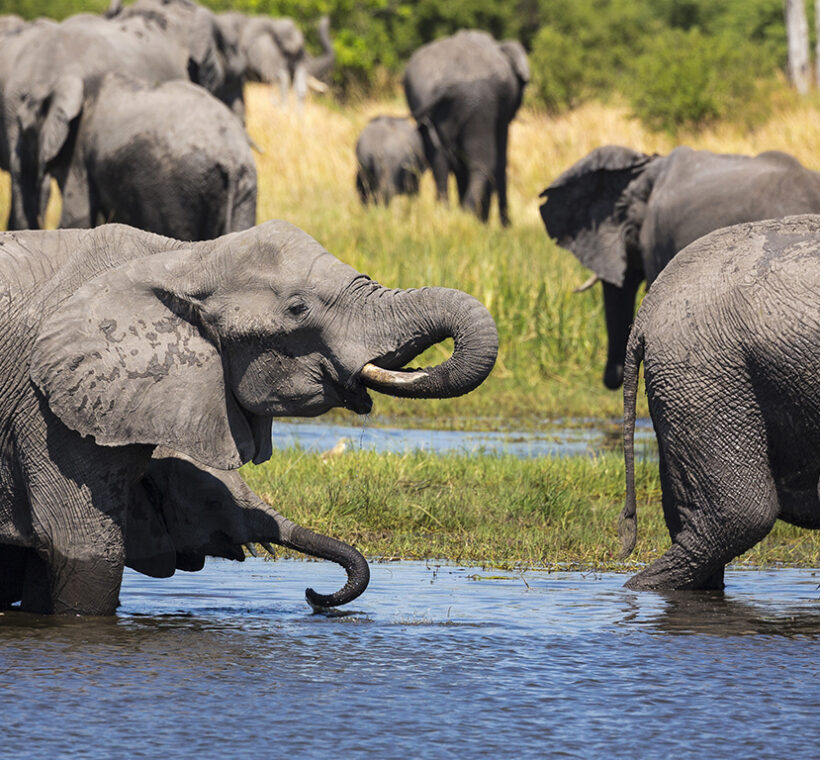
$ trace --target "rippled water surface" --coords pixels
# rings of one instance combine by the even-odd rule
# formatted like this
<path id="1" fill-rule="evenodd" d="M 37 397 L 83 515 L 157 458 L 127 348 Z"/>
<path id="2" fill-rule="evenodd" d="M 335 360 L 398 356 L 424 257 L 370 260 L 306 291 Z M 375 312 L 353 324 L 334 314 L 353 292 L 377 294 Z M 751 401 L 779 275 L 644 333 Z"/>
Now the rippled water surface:
<path id="1" fill-rule="evenodd" d="M 327 592 L 342 581 L 342 571 L 327 563 L 258 560 L 242 564 L 211 560 L 202 572 L 158 580 L 127 574 L 116 619 L 55 620 L 10 613 L 0 616 L 0 755 L 4 758 L 302 758 L 681 758 L 813 758 L 818 752 L 820 617 L 819 575 L 815 571 L 728 572 L 726 595 L 634 593 L 621 588 L 625 575 L 530 572 L 520 574 L 428 563 L 374 563 L 371 586 L 344 617 L 312 615 L 302 599 L 306 584 Z"/>
<path id="2" fill-rule="evenodd" d="M 290 422 L 276 421 L 273 430 L 273 443 L 275 448 L 301 447 L 309 451 L 327 451 L 343 439 L 351 451 L 355 449 L 402 453 L 416 449 L 438 453 L 454 452 L 459 453 L 507 454 L 521 457 L 591 455 L 620 448 L 622 440 L 621 423 L 616 420 L 594 420 L 582 424 L 572 421 L 565 425 L 548 425 L 536 432 L 487 432 L 397 428 L 370 425 L 367 421 L 358 425 L 340 425 L 321 422 Z M 656 446 L 651 422 L 648 418 L 636 420 L 635 447 L 639 456 L 656 456 Z"/>

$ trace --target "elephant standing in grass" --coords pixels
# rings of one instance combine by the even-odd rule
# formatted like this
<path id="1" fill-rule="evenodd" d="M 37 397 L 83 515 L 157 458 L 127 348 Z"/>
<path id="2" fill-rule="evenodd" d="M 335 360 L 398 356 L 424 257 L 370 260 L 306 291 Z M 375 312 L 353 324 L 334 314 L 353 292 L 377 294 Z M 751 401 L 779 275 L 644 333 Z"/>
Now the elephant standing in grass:
<path id="1" fill-rule="evenodd" d="M 426 168 L 423 139 L 417 126 L 409 118 L 386 116 L 378 116 L 368 122 L 357 140 L 355 152 L 358 166 L 356 184 L 362 203 L 380 202 L 387 206 L 396 194 L 414 195 L 418 193 L 420 176 Z"/>
<path id="2" fill-rule="evenodd" d="M 649 407 L 658 441 L 663 510 L 672 541 L 671 549 L 626 583 L 634 589 L 722 589 L 725 565 L 763 539 L 778 519 L 805 528 L 820 528 L 820 342 L 820 216 L 805 215 L 738 225 L 711 233 L 682 250 L 663 271 L 643 300 L 628 342 L 624 379 L 624 440 L 628 494 L 620 525 L 624 554 L 633 550 L 637 533 L 633 441 L 639 364 L 643 361 Z"/>
<path id="3" fill-rule="evenodd" d="M 48 167 L 59 183 L 63 198 L 60 227 L 90 227 L 105 221 L 120 222 L 181 240 L 201 240 L 252 227 L 256 220 L 257 181 L 255 165 L 245 130 L 228 108 L 201 87 L 182 80 L 155 85 L 118 74 L 109 74 L 87 88 L 71 150 L 65 151 Z"/>
<path id="4" fill-rule="evenodd" d="M 820 213 L 820 173 L 806 169 L 790 155 L 772 150 L 755 157 L 717 154 L 680 147 L 665 156 L 650 156 L 618 145 L 598 148 L 564 172 L 540 196 L 546 198 L 540 209 L 548 235 L 573 254 L 602 281 L 605 317 L 609 343 L 603 384 L 614 390 L 622 384 L 625 351 L 639 286 L 645 280 L 650 287 L 659 273 L 683 247 L 713 230 L 738 223 L 803 213 Z"/>
<path id="5" fill-rule="evenodd" d="M 12 183 L 12 201 L 8 229 L 41 228 L 48 197 L 49 166 L 55 159 L 68 160 L 61 152 L 71 150 L 71 133 L 90 82 L 109 73 L 122 73 L 153 83 L 188 78 L 213 92 L 220 87 L 226 74 L 236 64 L 235 57 L 226 47 L 211 12 L 182 0 L 140 0 L 136 5 L 126 9 L 110 20 L 88 14 L 73 16 L 58 24 L 41 23 L 19 49 L 4 87 L 2 115 L 7 142 Z"/>
<path id="6" fill-rule="evenodd" d="M 415 51 L 406 67 L 403 82 L 406 98 L 413 116 L 423 129 L 428 160 L 434 175 L 439 199 L 446 202 L 448 173 L 455 173 L 460 203 L 484 221 L 488 218 L 492 193 L 497 192 L 500 220 L 505 226 L 510 223 L 507 207 L 507 160 L 508 128 L 520 105 L 530 74 L 526 54 L 519 42 L 510 40 L 499 43 L 484 31 L 464 30 L 453 36 L 428 43 Z"/>
<path id="7" fill-rule="evenodd" d="M 491 371 L 497 352 L 497 333 L 491 316 L 479 302 L 461 291 L 439 288 L 389 290 L 336 259 L 305 233 L 284 222 L 275 221 L 209 241 L 185 243 L 113 223 L 90 230 L 35 231 L 0 233 L 0 278 L 4 295 L 4 333 L 0 419 L 4 432 L 0 462 L 0 560 L 3 603 L 42 613 L 112 614 L 116 608 L 123 568 L 128 561 L 161 576 L 196 557 L 248 540 L 278 540 L 270 520 L 263 526 L 247 513 L 247 527 L 222 529 L 246 498 L 228 476 L 215 476 L 235 497 L 185 508 L 209 530 L 200 536 L 168 519 L 168 500 L 187 499 L 186 488 L 196 494 L 209 469 L 232 470 L 249 461 L 263 463 L 272 453 L 272 420 L 279 416 L 316 416 L 336 406 L 367 414 L 373 405 L 367 389 L 413 398 L 457 396 L 476 388 Z M 184 463 L 185 482 L 172 492 L 157 473 L 157 446 L 195 462 L 193 473 Z M 434 368 L 402 370 L 406 362 L 447 337 L 454 340 L 453 356 Z M 296 534 L 287 535 L 281 522 L 279 538 L 314 553 L 317 546 Z"/>

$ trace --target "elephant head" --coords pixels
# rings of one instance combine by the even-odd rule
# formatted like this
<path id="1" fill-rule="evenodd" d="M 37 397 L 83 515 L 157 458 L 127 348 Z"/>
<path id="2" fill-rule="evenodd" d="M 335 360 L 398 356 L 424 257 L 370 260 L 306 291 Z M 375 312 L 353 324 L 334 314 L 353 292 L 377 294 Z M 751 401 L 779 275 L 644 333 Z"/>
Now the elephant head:
<path id="1" fill-rule="evenodd" d="M 562 247 L 568 249 L 603 282 L 605 310 L 609 343 L 604 382 L 607 387 L 616 390 L 622 383 L 625 350 L 638 287 L 644 278 L 639 236 L 645 213 L 646 201 L 651 191 L 658 158 L 620 146 L 604 146 L 593 151 L 562 174 L 539 195 L 544 199 L 540 212 L 548 234 Z"/>
<path id="2" fill-rule="evenodd" d="M 368 388 L 396 396 L 423 398 L 461 395 L 477 387 L 489 374 L 497 354 L 497 333 L 491 316 L 480 303 L 463 292 L 447 289 L 389 290 L 336 259 L 302 231 L 284 222 L 272 221 L 252 229 L 186 247 L 175 241 L 140 233 L 158 252 L 107 269 L 75 289 L 43 323 L 31 354 L 31 377 L 63 424 L 103 446 L 162 445 L 216 469 L 234 469 L 249 461 L 261 462 L 270 457 L 273 416 L 315 416 L 339 405 L 363 414 L 372 409 Z M 454 338 L 454 354 L 442 364 L 421 370 L 403 371 L 402 367 L 426 348 L 449 337 Z M 130 229 L 111 224 L 101 229 L 110 240 Z"/>
<path id="3" fill-rule="evenodd" d="M 279 545 L 341 564 L 349 576 L 345 587 L 327 596 L 307 588 L 306 599 L 314 609 L 334 607 L 352 601 L 366 589 L 369 581 L 369 569 L 366 559 L 352 547 L 329 537 L 317 534 L 290 521 L 260 499 L 236 471 L 222 471 L 200 465 L 178 453 L 159 447 L 154 453 L 146 473 L 135 490 L 127 519 L 126 542 L 126 564 L 139 572 L 155 577 L 169 577 L 178 569 L 192 571 L 202 569 L 206 556 L 216 556 L 242 561 L 245 557 L 243 544 L 258 543 Z"/>

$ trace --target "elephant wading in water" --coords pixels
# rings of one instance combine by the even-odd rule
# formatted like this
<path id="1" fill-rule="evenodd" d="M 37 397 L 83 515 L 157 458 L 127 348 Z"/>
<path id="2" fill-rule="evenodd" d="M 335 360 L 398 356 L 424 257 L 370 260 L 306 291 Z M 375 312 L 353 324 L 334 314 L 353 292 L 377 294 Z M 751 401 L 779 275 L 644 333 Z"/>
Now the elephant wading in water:
<path id="1" fill-rule="evenodd" d="M 380 202 L 387 206 L 396 194 L 416 195 L 419 190 L 419 180 L 427 165 L 425 158 L 423 139 L 418 128 L 410 119 L 402 117 L 377 116 L 368 123 L 358 138 L 355 149 L 358 167 L 356 185 L 362 203 Z"/>
<path id="2" fill-rule="evenodd" d="M 508 128 L 521 103 L 524 89 L 530 77 L 526 53 L 520 43 L 510 40 L 499 43 L 484 31 L 464 30 L 453 36 L 432 42 L 415 51 L 406 67 L 403 80 L 405 93 L 412 115 L 423 129 L 427 158 L 434 175 L 439 199 L 446 202 L 448 171 L 455 174 L 460 203 L 484 221 L 488 218 L 492 193 L 497 192 L 500 220 L 505 226 L 510 223 L 507 207 L 507 160 Z"/>
<path id="3" fill-rule="evenodd" d="M 642 302 L 628 343 L 624 379 L 624 440 L 628 494 L 619 526 L 625 555 L 633 550 L 637 534 L 633 444 L 638 370 L 643 360 L 649 406 L 658 441 L 663 510 L 673 544 L 666 553 L 628 581 L 627 586 L 637 589 L 723 588 L 724 565 L 766 537 L 777 518 L 804 528 L 820 528 L 820 342 L 820 216 L 808 215 L 738 225 L 714 232 L 687 247 L 665 268 Z"/>
<path id="4" fill-rule="evenodd" d="M 201 87 L 182 80 L 153 85 L 119 74 L 109 74 L 100 81 L 92 81 L 77 114 L 79 122 L 72 150 L 62 152 L 47 168 L 58 181 L 63 197 L 60 227 L 91 227 L 101 221 L 121 222 L 182 240 L 201 240 L 252 227 L 256 220 L 257 178 L 255 165 L 245 129 L 228 108 Z M 85 91 L 81 78 L 75 82 L 79 96 Z"/>
<path id="5" fill-rule="evenodd" d="M 0 269 L 5 311 L 0 419 L 5 432 L 0 467 L 0 600 L 35 612 L 113 614 L 126 561 L 158 575 L 171 574 L 180 556 L 208 554 L 213 542 L 169 525 L 167 505 L 177 498 L 164 483 L 154 448 L 161 446 L 197 464 L 184 477 L 198 488 L 208 470 L 232 470 L 251 460 L 258 464 L 271 457 L 271 421 L 278 416 L 314 416 L 339 406 L 363 415 L 372 409 L 368 388 L 397 396 L 421 398 L 457 396 L 476 388 L 490 372 L 497 352 L 497 330 L 486 308 L 465 293 L 443 288 L 389 290 L 340 262 L 302 231 L 284 222 L 274 221 L 211 241 L 184 243 L 113 223 L 90 230 L 32 231 L 0 234 Z M 451 336 L 455 344 L 452 356 L 440 365 L 418 370 L 400 370 L 423 350 Z M 250 528 L 225 530 L 227 544 L 277 536 L 248 517 Z M 213 503 L 188 508 L 213 527 L 232 515 L 209 516 Z M 315 553 L 309 542 L 282 533 L 280 537 Z M 217 475 L 227 490 L 237 494 L 236 483 Z M 192 542 L 176 550 L 180 534 Z"/>
<path id="6" fill-rule="evenodd" d="M 565 172 L 540 194 L 546 198 L 540 210 L 548 234 L 572 253 L 602 281 L 605 317 L 609 344 L 603 384 L 614 390 L 622 384 L 625 349 L 635 309 L 636 294 L 643 279 L 649 287 L 674 256 L 688 244 L 714 230 L 734 224 L 803 213 L 820 213 L 820 174 L 804 168 L 795 158 L 781 152 L 767 152 L 755 157 L 717 154 L 680 147 L 665 156 L 650 156 L 624 147 L 607 146 L 596 149 Z"/>

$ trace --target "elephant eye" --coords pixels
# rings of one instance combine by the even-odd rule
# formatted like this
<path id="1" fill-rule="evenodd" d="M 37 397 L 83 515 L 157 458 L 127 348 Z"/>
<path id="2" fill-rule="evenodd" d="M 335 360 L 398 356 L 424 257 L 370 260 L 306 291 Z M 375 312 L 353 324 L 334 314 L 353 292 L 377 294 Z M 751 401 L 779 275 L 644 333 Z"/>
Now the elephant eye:
<path id="1" fill-rule="evenodd" d="M 303 315 L 308 309 L 308 305 L 303 302 L 295 302 L 288 307 L 289 314 L 295 317 Z"/>

